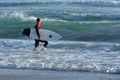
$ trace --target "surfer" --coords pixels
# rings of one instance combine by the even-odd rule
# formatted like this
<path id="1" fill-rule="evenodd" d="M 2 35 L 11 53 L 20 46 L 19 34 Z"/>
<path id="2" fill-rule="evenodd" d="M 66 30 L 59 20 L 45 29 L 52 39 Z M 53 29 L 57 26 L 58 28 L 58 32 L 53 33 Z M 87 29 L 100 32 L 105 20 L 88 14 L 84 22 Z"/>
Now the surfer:
<path id="1" fill-rule="evenodd" d="M 40 35 L 39 30 L 41 26 L 41 20 L 42 19 L 38 18 L 36 20 L 35 28 L 34 26 L 36 33 L 36 34 L 38 38 L 39 39 L 35 39 L 35 46 L 34 50 L 37 50 L 35 49 L 39 46 L 39 42 L 43 42 L 44 43 L 43 46 L 42 50 L 44 50 L 48 44 L 48 41 L 44 40 L 41 39 Z"/>

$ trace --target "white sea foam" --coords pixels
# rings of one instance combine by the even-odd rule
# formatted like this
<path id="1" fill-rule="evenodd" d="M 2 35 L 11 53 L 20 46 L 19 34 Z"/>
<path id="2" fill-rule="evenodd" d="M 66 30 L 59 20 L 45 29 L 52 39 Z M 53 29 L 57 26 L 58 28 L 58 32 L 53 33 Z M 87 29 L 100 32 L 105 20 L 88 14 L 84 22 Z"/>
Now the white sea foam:
<path id="1" fill-rule="evenodd" d="M 43 18 L 42 21 L 48 21 L 46 22 L 53 21 L 57 21 L 64 22 L 68 22 L 65 20 L 57 19 L 47 18 Z"/>
<path id="2" fill-rule="evenodd" d="M 13 19 L 25 21 L 36 21 L 37 17 L 33 16 L 25 15 L 27 14 L 20 12 L 22 13 L 18 12 L 15 12 L 11 13 L 5 13 L 1 15 L 0 14 L 0 18 L 2 18 L 7 19 L 5 18 L 13 20 L 11 19 Z M 48 21 L 46 22 L 53 21 L 57 21 L 64 22 L 68 22 L 65 20 L 58 19 L 46 18 L 42 18 L 42 21 Z"/>
<path id="3" fill-rule="evenodd" d="M 14 12 L 12 13 L 5 13 L 2 15 L 0 15 L 1 18 L 11 18 L 11 20 L 15 18 L 18 19 L 25 21 L 32 21 L 36 20 L 36 17 L 32 16 L 29 16 L 23 13 Z"/>
<path id="4" fill-rule="evenodd" d="M 120 60 L 118 56 L 119 56 L 119 49 L 115 50 L 113 49 L 120 46 L 120 44 L 116 43 L 97 42 L 79 42 L 63 41 L 49 42 L 49 45 L 47 49 L 48 50 L 46 54 L 41 54 L 41 52 L 38 53 L 40 54 L 36 54 L 33 50 L 32 52 L 33 48 L 34 42 L 30 40 L 21 40 L 7 39 L 4 39 L 0 40 L 0 67 L 3 68 L 15 68 L 34 69 L 42 69 L 53 70 L 78 71 L 87 71 L 94 72 L 113 73 L 120 73 L 120 66 L 119 62 Z M 107 51 L 106 49 L 107 47 Z"/>
<path id="5" fill-rule="evenodd" d="M 119 0 L 61 0 L 63 1 L 59 0 L 28 0 L 30 1 L 26 0 L 22 1 L 15 0 L 9 1 L 11 0 L 1 0 L 0 2 L 5 3 L 10 3 L 15 2 L 19 3 L 26 2 L 109 2 L 116 3 L 120 2 Z"/>

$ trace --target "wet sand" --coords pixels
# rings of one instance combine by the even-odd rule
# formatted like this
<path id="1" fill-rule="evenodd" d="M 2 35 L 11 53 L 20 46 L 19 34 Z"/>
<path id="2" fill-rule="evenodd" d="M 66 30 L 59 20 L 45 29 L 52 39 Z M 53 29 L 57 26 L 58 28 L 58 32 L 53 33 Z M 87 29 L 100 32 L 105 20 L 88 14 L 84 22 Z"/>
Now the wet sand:
<path id="1" fill-rule="evenodd" d="M 29 70 L 13 69 L 0 69 L 0 80 L 120 80 L 120 76 L 117 74 L 108 74 L 100 73 L 84 72 L 76 72 L 60 71 L 54 71 L 38 70 Z"/>

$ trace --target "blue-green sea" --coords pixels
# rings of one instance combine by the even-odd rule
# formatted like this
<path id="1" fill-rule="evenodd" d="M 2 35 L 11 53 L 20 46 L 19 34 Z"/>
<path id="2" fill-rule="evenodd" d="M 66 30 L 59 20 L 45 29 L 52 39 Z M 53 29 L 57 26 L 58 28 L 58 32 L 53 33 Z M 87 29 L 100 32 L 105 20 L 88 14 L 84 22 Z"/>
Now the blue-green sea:
<path id="1" fill-rule="evenodd" d="M 120 74 L 120 1 L 118 0 L 0 0 L 0 68 L 3 69 L 22 69 L 45 70 L 66 71 L 81 72 L 93 72 L 115 74 Z M 47 46 L 47 50 L 46 54 L 42 54 L 40 51 L 40 54 L 36 54 L 33 50 L 34 44 L 34 40 L 30 40 L 21 34 L 21 29 L 26 28 L 31 28 L 35 26 L 37 16 L 38 17 L 42 18 L 41 28 L 53 31 L 61 35 L 62 37 L 60 40 L 56 41 L 49 41 L 49 45 Z M 42 45 L 41 43 L 39 47 L 43 46 Z"/>
<path id="2" fill-rule="evenodd" d="M 63 40 L 88 41 L 104 41 L 119 40 L 120 30 L 120 1 L 110 0 L 62 0 L 64 1 L 58 0 L 28 0 L 21 1 L 13 0 L 11 1 L 7 0 L 3 0 L 1 1 L 0 2 L 0 38 L 22 38 L 24 37 L 20 34 L 21 28 L 30 27 L 34 27 L 36 18 L 38 17 L 42 18 L 42 22 L 41 27 L 42 28 L 54 31 L 58 33 L 63 36 Z"/>

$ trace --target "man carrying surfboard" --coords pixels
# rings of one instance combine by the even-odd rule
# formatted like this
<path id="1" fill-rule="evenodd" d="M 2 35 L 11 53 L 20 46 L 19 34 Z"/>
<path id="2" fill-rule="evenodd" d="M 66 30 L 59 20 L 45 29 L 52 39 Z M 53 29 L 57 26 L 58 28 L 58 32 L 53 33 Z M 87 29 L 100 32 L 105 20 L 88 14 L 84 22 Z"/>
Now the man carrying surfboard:
<path id="1" fill-rule="evenodd" d="M 36 19 L 36 23 L 34 27 L 32 28 L 23 28 L 21 31 L 22 34 L 30 38 L 35 40 L 35 43 L 34 50 L 37 50 L 38 45 L 39 47 L 39 42 L 40 42 L 44 43 L 42 49 L 41 47 L 41 51 L 45 51 L 47 44 L 48 46 L 48 41 L 46 40 L 58 40 L 62 38 L 62 36 L 57 33 L 54 32 L 49 30 L 44 29 L 40 29 L 41 27 L 41 20 L 42 19 L 38 18 Z"/>
<path id="2" fill-rule="evenodd" d="M 42 19 L 38 18 L 36 20 L 35 28 L 34 26 L 36 33 L 36 34 L 38 38 L 36 39 L 35 40 L 35 45 L 34 49 L 35 51 L 38 46 L 39 46 L 39 42 L 43 42 L 44 44 L 42 49 L 43 51 L 46 47 L 48 43 L 48 41 L 44 40 L 41 39 L 40 35 L 39 30 L 41 26 L 41 20 Z"/>

